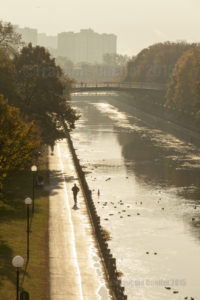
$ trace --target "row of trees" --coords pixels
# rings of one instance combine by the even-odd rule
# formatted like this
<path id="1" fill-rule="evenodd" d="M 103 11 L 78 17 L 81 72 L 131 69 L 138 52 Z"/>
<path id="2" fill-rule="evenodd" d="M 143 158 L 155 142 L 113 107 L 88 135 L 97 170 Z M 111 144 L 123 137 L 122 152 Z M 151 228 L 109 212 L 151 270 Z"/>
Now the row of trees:
<path id="1" fill-rule="evenodd" d="M 112 53 L 114 54 L 104 54 L 103 60 L 101 64 L 99 63 L 93 64 L 86 62 L 80 62 L 75 64 L 66 57 L 60 57 L 60 56 L 56 58 L 56 63 L 61 66 L 65 73 L 69 75 L 73 78 L 80 82 L 105 82 L 122 81 L 125 79 L 126 71 L 126 67 L 129 57 L 125 55 L 121 55 Z"/>
<path id="2" fill-rule="evenodd" d="M 11 24 L 0 22 L 0 120 L 0 184 L 8 172 L 25 167 L 33 160 L 41 143 L 53 145 L 56 140 L 66 136 L 66 131 L 72 130 L 75 126 L 75 122 L 78 118 L 78 116 L 70 104 L 70 95 L 72 88 L 72 80 L 65 75 L 60 67 L 56 65 L 55 61 L 46 49 L 38 46 L 34 47 L 30 44 L 27 46 L 23 47 L 21 41 L 20 36 L 15 33 Z"/>
<path id="3" fill-rule="evenodd" d="M 128 62 L 126 81 L 134 81 L 162 83 L 167 85 L 166 100 L 166 105 L 175 107 L 175 108 L 183 110 L 188 113 L 191 113 L 198 118 L 200 117 L 200 44 L 188 44 L 183 42 L 177 43 L 165 42 L 167 43 L 159 43 L 142 50 L 139 54 Z"/>
<path id="4" fill-rule="evenodd" d="M 166 43 L 161 43 L 155 44 L 149 47 L 142 50 L 138 55 L 128 62 L 127 71 L 127 75 L 126 80 L 129 81 L 156 82 L 159 83 L 167 83 L 177 61 L 182 55 L 184 53 L 188 50 L 197 46 L 196 44 L 178 43 L 164 42 Z"/>

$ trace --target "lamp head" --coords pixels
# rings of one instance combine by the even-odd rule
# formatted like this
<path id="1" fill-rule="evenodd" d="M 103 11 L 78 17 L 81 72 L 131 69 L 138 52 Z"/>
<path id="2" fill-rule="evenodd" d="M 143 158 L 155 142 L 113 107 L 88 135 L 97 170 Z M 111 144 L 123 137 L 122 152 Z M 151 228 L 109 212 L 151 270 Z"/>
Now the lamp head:
<path id="1" fill-rule="evenodd" d="M 24 264 L 24 260 L 23 257 L 19 256 L 15 256 L 12 260 L 12 265 L 17 268 L 22 268 Z"/>
<path id="2" fill-rule="evenodd" d="M 32 173 L 33 172 L 36 172 L 37 170 L 37 166 L 35 165 L 34 164 L 31 168 Z"/>
<path id="3" fill-rule="evenodd" d="M 32 199 L 28 197 L 28 199 L 27 197 L 24 201 L 26 205 L 31 205 L 32 203 Z"/>

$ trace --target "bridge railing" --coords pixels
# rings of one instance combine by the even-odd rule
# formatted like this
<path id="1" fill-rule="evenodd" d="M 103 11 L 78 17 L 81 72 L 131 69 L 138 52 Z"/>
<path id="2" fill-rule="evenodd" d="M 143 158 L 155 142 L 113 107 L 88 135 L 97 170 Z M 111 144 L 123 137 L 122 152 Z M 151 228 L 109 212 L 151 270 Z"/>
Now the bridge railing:
<path id="1" fill-rule="evenodd" d="M 160 90 L 164 90 L 166 89 L 166 85 L 164 84 L 153 83 L 143 82 L 107 82 L 103 83 L 76 83 L 74 86 L 74 90 L 83 90 L 81 91 L 94 90 L 105 89 L 105 90 L 109 89 L 118 90 L 137 89 L 141 89 Z"/>

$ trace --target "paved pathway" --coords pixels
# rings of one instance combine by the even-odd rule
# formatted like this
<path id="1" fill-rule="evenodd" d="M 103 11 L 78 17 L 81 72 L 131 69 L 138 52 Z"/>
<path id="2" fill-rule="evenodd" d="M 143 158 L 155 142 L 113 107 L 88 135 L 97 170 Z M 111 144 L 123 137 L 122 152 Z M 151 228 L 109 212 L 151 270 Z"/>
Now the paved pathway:
<path id="1" fill-rule="evenodd" d="M 50 180 L 50 209 L 49 230 L 50 260 L 50 290 L 51 300 L 82 300 L 111 299 L 108 293 L 104 272 L 88 214 L 84 198 L 81 189 L 78 195 L 78 210 L 73 209 L 73 202 L 71 189 L 75 181 L 80 187 L 68 147 L 67 142 L 63 140 L 55 146 L 54 156 L 49 155 L 49 167 L 51 171 Z"/>

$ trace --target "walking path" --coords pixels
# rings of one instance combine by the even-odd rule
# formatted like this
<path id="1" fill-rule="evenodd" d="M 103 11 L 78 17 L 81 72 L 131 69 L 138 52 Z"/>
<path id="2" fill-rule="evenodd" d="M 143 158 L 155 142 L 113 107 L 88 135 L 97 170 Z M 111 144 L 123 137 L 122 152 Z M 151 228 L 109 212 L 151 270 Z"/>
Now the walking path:
<path id="1" fill-rule="evenodd" d="M 49 235 L 50 275 L 50 294 L 51 300 L 82 300 L 111 299 L 108 292 L 104 271 L 98 249 L 97 247 L 84 198 L 81 189 L 78 195 L 78 209 L 73 208 L 74 203 L 71 188 L 75 182 L 80 187 L 75 170 L 67 142 L 64 140 L 57 143 L 55 147 L 54 156 L 49 155 L 49 167 L 51 172 L 50 181 Z"/>

